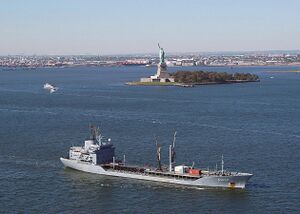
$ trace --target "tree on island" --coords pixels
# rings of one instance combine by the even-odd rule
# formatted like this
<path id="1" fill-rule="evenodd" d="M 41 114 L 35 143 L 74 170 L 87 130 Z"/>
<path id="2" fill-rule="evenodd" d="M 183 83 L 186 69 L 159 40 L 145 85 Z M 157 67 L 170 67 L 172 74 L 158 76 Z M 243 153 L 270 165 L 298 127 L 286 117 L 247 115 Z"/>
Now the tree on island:
<path id="1" fill-rule="evenodd" d="M 169 75 L 175 78 L 175 82 L 182 83 L 191 84 L 212 83 L 227 83 L 238 82 L 255 81 L 259 81 L 259 77 L 257 75 L 248 73 L 236 73 L 232 74 L 224 72 L 216 72 L 196 71 L 178 71 Z"/>

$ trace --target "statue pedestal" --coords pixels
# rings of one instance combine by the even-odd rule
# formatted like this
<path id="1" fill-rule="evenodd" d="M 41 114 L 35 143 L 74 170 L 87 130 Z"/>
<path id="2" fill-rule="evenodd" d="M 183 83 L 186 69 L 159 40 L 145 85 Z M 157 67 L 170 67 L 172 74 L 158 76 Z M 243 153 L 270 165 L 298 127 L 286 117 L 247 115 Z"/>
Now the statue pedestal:
<path id="1" fill-rule="evenodd" d="M 166 63 L 159 63 L 157 66 L 157 73 L 149 78 L 141 78 L 141 82 L 160 82 L 164 83 L 169 82 L 175 82 L 174 78 L 170 77 L 170 75 L 167 71 L 167 67 Z"/>
<path id="2" fill-rule="evenodd" d="M 157 72 L 156 74 L 157 78 L 169 78 L 170 76 L 167 72 L 167 65 L 164 63 L 160 63 L 156 66 L 158 67 Z"/>

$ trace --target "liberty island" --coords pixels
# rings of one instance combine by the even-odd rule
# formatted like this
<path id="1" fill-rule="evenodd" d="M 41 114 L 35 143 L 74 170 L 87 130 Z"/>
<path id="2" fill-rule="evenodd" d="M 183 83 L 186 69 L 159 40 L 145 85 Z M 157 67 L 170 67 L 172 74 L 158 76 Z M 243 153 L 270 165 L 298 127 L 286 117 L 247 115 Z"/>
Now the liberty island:
<path id="1" fill-rule="evenodd" d="M 141 78 L 139 82 L 127 82 L 126 85 L 137 86 L 173 86 L 188 87 L 192 87 L 195 85 L 201 85 L 222 84 L 241 83 L 254 82 L 258 82 L 260 81 L 258 76 L 253 74 L 248 73 L 244 74 L 237 73 L 233 74 L 229 74 L 225 72 L 221 73 L 215 72 L 193 71 L 178 71 L 171 74 L 167 72 L 167 65 L 165 61 L 165 52 L 163 48 L 158 43 L 159 51 L 159 62 L 157 66 L 157 71 L 155 75 L 149 77 L 145 77 Z"/>

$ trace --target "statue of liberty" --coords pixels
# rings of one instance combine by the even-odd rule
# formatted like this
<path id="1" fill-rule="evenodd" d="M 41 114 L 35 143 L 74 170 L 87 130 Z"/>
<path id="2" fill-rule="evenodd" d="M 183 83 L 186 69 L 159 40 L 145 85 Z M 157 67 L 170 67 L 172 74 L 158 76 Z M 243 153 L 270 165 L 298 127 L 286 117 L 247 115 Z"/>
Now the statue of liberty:
<path id="1" fill-rule="evenodd" d="M 160 47 L 159 42 L 158 44 L 159 50 L 160 64 L 164 64 L 165 62 L 165 54 L 164 49 Z"/>

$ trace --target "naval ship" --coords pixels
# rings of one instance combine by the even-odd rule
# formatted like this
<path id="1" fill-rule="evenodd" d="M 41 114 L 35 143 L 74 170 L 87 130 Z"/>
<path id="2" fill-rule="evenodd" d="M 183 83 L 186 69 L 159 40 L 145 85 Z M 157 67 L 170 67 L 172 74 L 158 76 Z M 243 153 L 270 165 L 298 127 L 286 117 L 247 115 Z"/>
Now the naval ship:
<path id="1" fill-rule="evenodd" d="M 121 161 L 115 158 L 115 148 L 110 138 L 106 138 L 101 135 L 99 128 L 92 126 L 90 126 L 91 131 L 90 138 L 84 142 L 84 146 L 71 146 L 67 157 L 61 157 L 60 159 L 64 166 L 74 169 L 90 173 L 119 177 L 167 183 L 197 187 L 209 187 L 232 188 L 245 188 L 247 182 L 253 175 L 249 173 L 231 172 L 224 169 L 223 155 L 222 160 L 221 169 L 209 170 L 198 169 L 193 166 L 179 165 L 175 165 L 175 148 L 176 132 L 175 132 L 173 141 L 169 148 L 169 165 L 166 167 L 161 164 L 161 145 L 156 141 L 157 150 L 156 155 L 157 163 L 157 167 L 139 166 L 130 165 L 126 163 L 125 154 Z"/>

